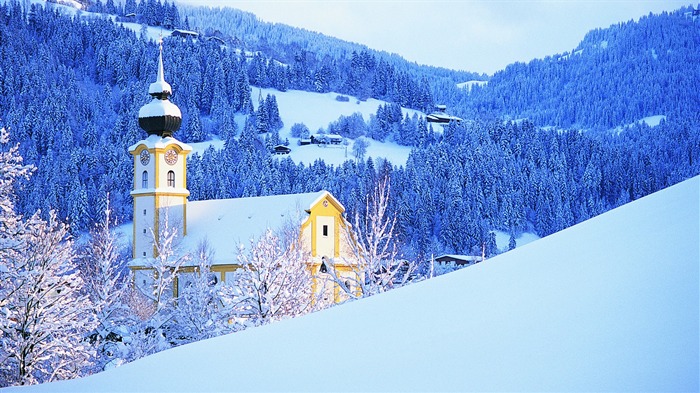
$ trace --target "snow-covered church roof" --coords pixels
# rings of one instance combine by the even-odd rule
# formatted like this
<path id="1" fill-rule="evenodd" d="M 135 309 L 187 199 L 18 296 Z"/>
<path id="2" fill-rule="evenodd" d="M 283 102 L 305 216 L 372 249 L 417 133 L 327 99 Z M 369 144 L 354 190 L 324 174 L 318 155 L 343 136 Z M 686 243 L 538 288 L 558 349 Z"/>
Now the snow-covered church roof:
<path id="1" fill-rule="evenodd" d="M 309 210 L 324 197 L 331 194 L 326 191 L 319 192 L 270 196 L 197 201 L 189 202 L 187 206 L 187 234 L 183 239 L 181 245 L 184 250 L 195 251 L 204 238 L 215 252 L 213 264 L 236 263 L 239 245 L 249 246 L 251 239 L 257 239 L 267 228 L 278 230 L 288 223 L 298 226 L 307 219 Z"/>

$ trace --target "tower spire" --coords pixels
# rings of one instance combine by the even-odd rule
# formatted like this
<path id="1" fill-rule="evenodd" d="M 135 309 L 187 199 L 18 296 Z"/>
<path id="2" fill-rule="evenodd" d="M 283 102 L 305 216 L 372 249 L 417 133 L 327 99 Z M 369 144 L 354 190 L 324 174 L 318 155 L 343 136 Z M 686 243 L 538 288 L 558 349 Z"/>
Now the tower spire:
<path id="1" fill-rule="evenodd" d="M 158 67 L 157 72 L 156 81 L 150 85 L 149 90 L 149 94 L 155 98 L 164 99 L 163 97 L 164 95 L 166 100 L 172 93 L 172 89 L 170 85 L 165 80 L 164 76 L 163 53 L 163 42 L 162 37 L 159 40 L 159 48 Z"/>
<path id="2" fill-rule="evenodd" d="M 163 42 L 162 35 L 159 39 L 159 54 L 157 78 L 156 81 L 159 82 L 165 82 L 164 77 L 164 70 L 162 54 L 163 54 Z"/>
<path id="3" fill-rule="evenodd" d="M 139 126 L 149 134 L 155 134 L 163 137 L 168 136 L 172 136 L 173 132 L 178 130 L 181 124 L 182 117 L 180 109 L 169 100 L 172 90 L 170 84 L 166 82 L 164 76 L 163 53 L 163 42 L 162 37 L 159 40 L 159 51 L 156 81 L 150 84 L 149 89 L 149 93 L 153 98 L 150 102 L 142 107 L 139 112 Z"/>

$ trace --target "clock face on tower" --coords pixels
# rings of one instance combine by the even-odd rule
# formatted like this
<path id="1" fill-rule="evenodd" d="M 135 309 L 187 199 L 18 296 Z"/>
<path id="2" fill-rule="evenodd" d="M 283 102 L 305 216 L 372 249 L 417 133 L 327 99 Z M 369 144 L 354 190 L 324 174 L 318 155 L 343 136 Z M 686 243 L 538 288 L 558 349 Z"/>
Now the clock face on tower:
<path id="1" fill-rule="evenodd" d="M 146 150 L 142 150 L 140 154 L 140 160 L 141 164 L 145 166 L 146 165 L 149 163 L 150 159 L 150 153 Z"/>
<path id="2" fill-rule="evenodd" d="M 165 160 L 168 165 L 174 165 L 176 164 L 178 159 L 178 155 L 176 151 L 174 149 L 170 149 L 165 152 Z"/>

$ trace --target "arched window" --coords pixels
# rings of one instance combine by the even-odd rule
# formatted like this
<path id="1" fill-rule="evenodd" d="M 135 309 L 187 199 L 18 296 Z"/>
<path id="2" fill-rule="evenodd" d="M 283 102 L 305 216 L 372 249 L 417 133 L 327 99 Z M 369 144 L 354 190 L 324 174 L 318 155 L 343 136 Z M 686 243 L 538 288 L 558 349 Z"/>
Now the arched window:
<path id="1" fill-rule="evenodd" d="M 167 183 L 168 187 L 175 187 L 175 174 L 172 170 L 167 173 Z"/>
<path id="2" fill-rule="evenodd" d="M 147 171 L 143 171 L 142 176 L 142 188 L 148 188 L 148 173 Z"/>
<path id="3" fill-rule="evenodd" d="M 327 262 L 327 258 L 325 257 L 326 256 L 322 257 L 322 262 L 319 269 L 319 273 L 327 273 L 328 271 L 326 263 Z"/>

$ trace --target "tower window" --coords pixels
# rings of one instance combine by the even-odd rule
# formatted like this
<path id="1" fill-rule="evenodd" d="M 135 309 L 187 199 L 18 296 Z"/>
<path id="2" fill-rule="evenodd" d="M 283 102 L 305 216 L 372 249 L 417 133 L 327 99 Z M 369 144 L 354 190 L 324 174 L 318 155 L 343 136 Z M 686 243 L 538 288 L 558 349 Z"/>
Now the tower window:
<path id="1" fill-rule="evenodd" d="M 328 273 L 327 261 L 328 261 L 327 257 L 325 256 L 323 256 L 321 260 L 321 264 L 319 268 L 319 273 Z"/>
<path id="2" fill-rule="evenodd" d="M 168 171 L 167 176 L 167 181 L 168 187 L 175 187 L 175 175 L 174 171 L 170 170 L 172 171 Z"/>
<path id="3" fill-rule="evenodd" d="M 142 188 L 148 188 L 148 173 L 147 171 L 143 171 L 142 176 Z"/>
<path id="4" fill-rule="evenodd" d="M 322 229 L 322 233 L 324 237 L 327 237 L 328 235 L 328 225 L 323 225 Z"/>

